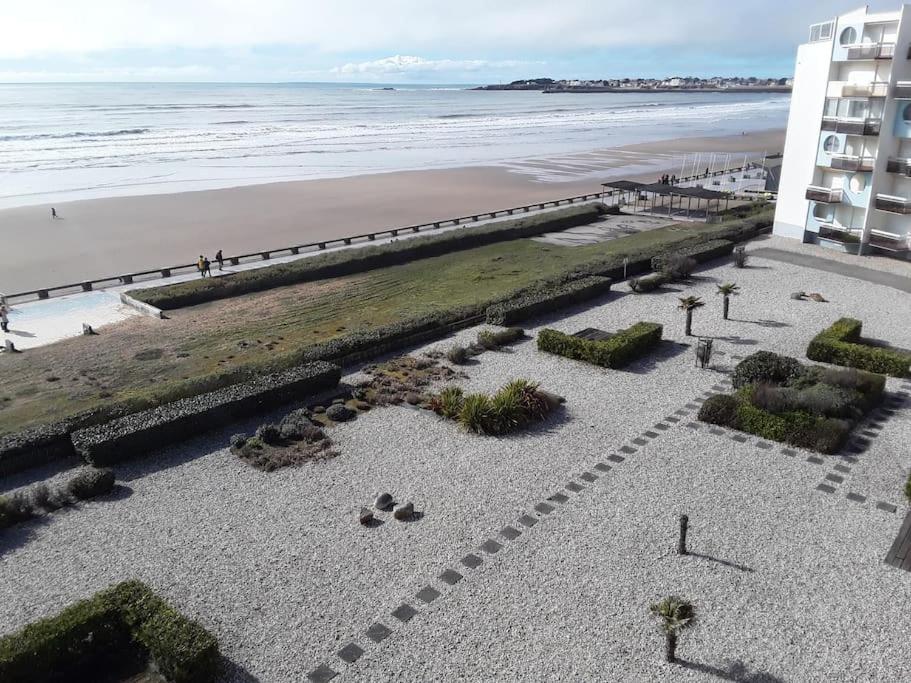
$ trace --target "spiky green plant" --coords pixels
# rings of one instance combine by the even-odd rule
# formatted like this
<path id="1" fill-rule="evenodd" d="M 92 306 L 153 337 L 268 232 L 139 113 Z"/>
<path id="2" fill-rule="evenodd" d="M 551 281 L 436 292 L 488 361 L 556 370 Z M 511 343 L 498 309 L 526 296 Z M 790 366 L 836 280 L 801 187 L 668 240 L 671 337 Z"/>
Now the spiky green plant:
<path id="1" fill-rule="evenodd" d="M 686 319 L 685 332 L 686 336 L 692 336 L 691 332 L 693 311 L 698 308 L 704 306 L 705 304 L 700 297 L 690 296 L 685 297 L 679 297 L 679 302 L 678 309 L 685 311 L 686 315 Z"/>
<path id="2" fill-rule="evenodd" d="M 717 285 L 717 289 L 716 294 L 723 295 L 723 319 L 728 320 L 730 297 L 738 295 L 741 287 L 735 283 L 725 283 L 721 285 Z"/>
<path id="3" fill-rule="evenodd" d="M 695 608 L 693 604 L 684 598 L 672 595 L 650 606 L 650 612 L 660 620 L 659 627 L 665 635 L 666 655 L 666 660 L 672 663 L 676 661 L 676 649 L 678 636 L 684 630 L 692 626 L 695 620 Z"/>
<path id="4" fill-rule="evenodd" d="M 444 417 L 451 419 L 457 419 L 462 409 L 462 405 L 464 400 L 463 390 L 457 386 L 447 386 L 436 396 L 431 399 L 431 407 L 435 412 Z"/>
<path id="5" fill-rule="evenodd" d="M 490 423 L 484 431 L 493 434 L 501 434 L 513 431 L 528 421 L 528 417 L 525 411 L 523 385 L 511 382 L 496 392 L 490 400 Z"/>
<path id="6" fill-rule="evenodd" d="M 466 430 L 474 432 L 478 434 L 487 434 L 490 427 L 492 410 L 490 398 L 484 394 L 469 394 L 464 397 L 458 417 L 459 422 Z"/>

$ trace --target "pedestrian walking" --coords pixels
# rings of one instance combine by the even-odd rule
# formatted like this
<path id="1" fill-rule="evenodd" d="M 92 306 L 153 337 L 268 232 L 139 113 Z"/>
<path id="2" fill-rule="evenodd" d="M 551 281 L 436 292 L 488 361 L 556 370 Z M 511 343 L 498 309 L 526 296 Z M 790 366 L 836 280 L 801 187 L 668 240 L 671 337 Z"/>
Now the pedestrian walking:
<path id="1" fill-rule="evenodd" d="M 58 215 L 57 217 L 56 209 L 53 207 L 51 207 L 51 213 L 52 219 L 57 219 Z"/>
<path id="2" fill-rule="evenodd" d="M 203 263 L 203 268 L 204 276 L 207 275 L 211 278 L 211 270 L 210 268 L 211 264 L 208 258 L 204 258 Z"/>
<path id="3" fill-rule="evenodd" d="M 222 251 L 220 248 L 215 255 L 215 260 L 217 261 L 218 265 L 218 269 L 220 272 L 223 268 L 223 260 L 224 262 Z"/>
<path id="4" fill-rule="evenodd" d="M 203 255 L 200 255 L 197 262 L 197 268 L 201 276 L 201 277 L 205 277 L 205 259 Z"/>
<path id="5" fill-rule="evenodd" d="M 9 322 L 8 315 L 8 310 L 6 305 L 0 305 L 0 329 L 5 333 L 9 332 L 8 326 Z"/>

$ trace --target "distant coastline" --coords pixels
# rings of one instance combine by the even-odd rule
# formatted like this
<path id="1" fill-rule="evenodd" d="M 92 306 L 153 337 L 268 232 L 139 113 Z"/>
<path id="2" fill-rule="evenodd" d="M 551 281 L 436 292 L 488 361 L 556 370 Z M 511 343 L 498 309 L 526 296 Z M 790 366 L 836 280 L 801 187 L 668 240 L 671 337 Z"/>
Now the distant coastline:
<path id="1" fill-rule="evenodd" d="M 691 93 L 726 93 L 733 94 L 756 93 L 787 94 L 792 91 L 792 79 L 787 78 L 725 77 L 702 78 L 698 77 L 673 77 L 664 79 L 641 78 L 578 80 L 539 78 L 518 80 L 507 84 L 496 84 L 480 86 L 472 89 L 486 91 L 539 91 L 546 94 L 557 93 Z"/>
<path id="2" fill-rule="evenodd" d="M 472 88 L 472 90 L 489 91 L 537 91 L 547 94 L 570 93 L 584 94 L 601 93 L 649 93 L 724 93 L 733 94 L 758 93 L 790 94 L 793 89 L 789 86 L 749 86 L 727 87 L 677 88 L 667 88 L 657 87 L 653 88 L 572 86 L 558 87 L 524 86 L 514 86 L 510 84 L 504 85 L 489 85 Z"/>

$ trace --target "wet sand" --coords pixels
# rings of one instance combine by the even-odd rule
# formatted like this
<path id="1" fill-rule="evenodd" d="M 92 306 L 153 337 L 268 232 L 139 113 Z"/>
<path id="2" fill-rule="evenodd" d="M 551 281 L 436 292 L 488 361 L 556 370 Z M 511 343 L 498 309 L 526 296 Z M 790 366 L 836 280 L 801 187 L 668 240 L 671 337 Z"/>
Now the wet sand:
<path id="1" fill-rule="evenodd" d="M 785 131 L 777 130 L 720 138 L 690 138 L 508 162 L 501 166 L 399 172 L 317 180 L 285 182 L 215 190 L 78 201 L 54 205 L 60 218 L 53 221 L 48 204 L 0 210 L 0 292 L 9 293 L 195 261 L 200 253 L 212 257 L 219 248 L 229 255 L 330 239 L 403 225 L 421 223 L 598 191 L 602 181 L 626 177 L 653 180 L 659 172 L 679 173 L 682 154 L 781 152 Z M 708 165 L 708 159 L 700 163 L 700 172 Z M 742 161 L 732 156 L 732 166 Z"/>

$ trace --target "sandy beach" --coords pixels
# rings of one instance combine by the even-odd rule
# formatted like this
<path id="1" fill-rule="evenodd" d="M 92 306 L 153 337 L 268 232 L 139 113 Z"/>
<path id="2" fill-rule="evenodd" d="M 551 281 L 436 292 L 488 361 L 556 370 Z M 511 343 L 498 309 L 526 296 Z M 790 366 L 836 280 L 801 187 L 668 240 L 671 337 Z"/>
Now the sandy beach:
<path id="1" fill-rule="evenodd" d="M 660 172 L 679 173 L 682 155 L 700 153 L 732 153 L 732 164 L 739 164 L 738 154 L 782 151 L 785 131 L 777 130 L 718 138 L 686 138 L 548 157 L 516 160 L 495 166 L 400 172 L 329 179 L 274 183 L 225 189 L 79 201 L 54 204 L 60 219 L 51 220 L 50 204 L 0 210 L 0 239 L 3 245 L 0 267 L 0 291 L 8 293 L 193 261 L 202 253 L 211 257 L 219 248 L 227 255 L 341 237 L 399 225 L 414 224 L 596 191 L 602 181 L 624 177 L 653 179 Z"/>

